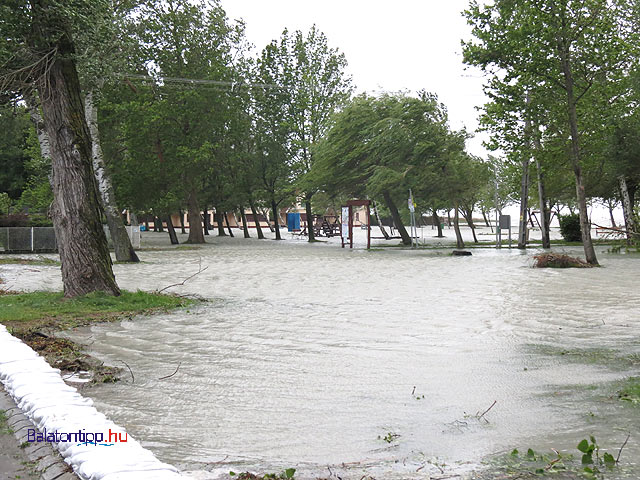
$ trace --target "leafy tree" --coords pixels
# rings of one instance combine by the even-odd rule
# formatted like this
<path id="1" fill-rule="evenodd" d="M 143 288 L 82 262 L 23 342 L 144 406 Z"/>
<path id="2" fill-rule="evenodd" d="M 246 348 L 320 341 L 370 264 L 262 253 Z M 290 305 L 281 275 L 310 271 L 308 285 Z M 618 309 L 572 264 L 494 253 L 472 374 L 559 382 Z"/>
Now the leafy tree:
<path id="1" fill-rule="evenodd" d="M 588 132 L 589 118 L 595 111 L 592 107 L 612 98 L 611 87 L 623 76 L 628 59 L 628 51 L 620 18 L 629 10 L 630 4 L 624 0 L 610 2 L 606 0 L 536 0 L 528 2 L 514 2 L 510 0 L 499 0 L 489 5 L 481 6 L 474 0 L 465 14 L 473 28 L 474 40 L 464 45 L 465 61 L 493 74 L 486 87 L 494 97 L 506 97 L 511 89 L 511 97 L 520 96 L 519 101 L 505 107 L 511 114 L 512 123 L 526 119 L 518 114 L 526 111 L 522 106 L 525 92 L 536 95 L 532 102 L 541 102 L 563 132 L 570 138 L 569 157 L 575 180 L 577 202 L 579 207 L 583 242 L 587 261 L 592 264 L 598 264 L 591 239 L 583 170 L 585 161 L 583 138 Z"/>
<path id="2" fill-rule="evenodd" d="M 411 239 L 404 226 L 398 204 L 404 205 L 410 188 L 418 205 L 430 206 L 445 197 L 442 179 L 448 163 L 462 155 L 465 135 L 461 133 L 454 134 L 449 131 L 445 109 L 434 96 L 423 92 L 416 98 L 404 94 L 384 95 L 376 98 L 364 94 L 357 97 L 336 115 L 326 138 L 317 148 L 318 160 L 312 169 L 310 176 L 319 188 L 329 193 L 361 197 L 382 198 L 394 221 L 405 245 L 411 244 Z"/>
<path id="3" fill-rule="evenodd" d="M 29 132 L 29 120 L 24 108 L 19 106 L 13 104 L 0 105 L 0 123 L 3 127 L 0 131 L 0 192 L 5 192 L 12 201 L 17 200 L 25 187 L 28 177 L 26 166 L 29 158 L 26 152 Z"/>
<path id="4" fill-rule="evenodd" d="M 288 164 L 297 181 L 296 185 L 305 201 L 307 218 L 310 226 L 312 215 L 311 200 L 315 192 L 313 181 L 307 181 L 306 176 L 310 171 L 314 162 L 314 147 L 324 135 L 328 127 L 331 115 L 349 99 L 352 90 L 351 79 L 345 72 L 347 64 L 345 57 L 337 49 L 329 47 L 327 37 L 314 26 L 305 36 L 300 30 L 291 35 L 286 29 L 278 41 L 274 41 L 264 49 L 259 61 L 260 79 L 279 87 L 281 91 L 272 97 L 270 106 L 279 112 L 287 143 L 283 147 L 285 152 L 289 155 Z M 309 241 L 314 241 L 314 233 L 312 228 L 308 228 Z M 260 101 L 259 106 L 266 107 L 265 101 Z M 274 99 L 282 103 L 273 103 Z"/>
<path id="5" fill-rule="evenodd" d="M 51 141 L 52 182 L 54 198 L 51 211 L 60 254 L 65 295 L 71 297 L 97 291 L 118 295 L 119 291 L 113 272 L 105 235 L 100 220 L 101 210 L 91 163 L 91 142 L 84 115 L 75 58 L 76 53 L 73 32 L 89 27 L 106 3 L 102 0 L 79 0 L 70 4 L 49 0 L 34 0 L 27 2 L 8 0 L 0 6 L 0 77 L 0 91 L 16 94 L 30 94 L 32 89 L 38 89 L 46 130 Z"/>

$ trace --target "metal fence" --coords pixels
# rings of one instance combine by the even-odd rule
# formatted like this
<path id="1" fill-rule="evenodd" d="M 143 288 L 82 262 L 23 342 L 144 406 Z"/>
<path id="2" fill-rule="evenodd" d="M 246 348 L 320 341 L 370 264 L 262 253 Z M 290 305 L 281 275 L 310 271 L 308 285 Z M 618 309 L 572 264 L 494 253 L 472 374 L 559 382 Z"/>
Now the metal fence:
<path id="1" fill-rule="evenodd" d="M 41 253 L 57 251 L 57 247 L 55 235 L 53 227 L 0 227 L 0 252 L 9 253 L 39 252 Z"/>
<path id="2" fill-rule="evenodd" d="M 57 252 L 57 247 L 55 233 L 53 227 L 0 227 L 0 253 L 38 253 Z M 140 229 L 138 225 L 126 227 L 134 249 L 140 248 Z M 108 229 L 105 224 L 105 231 L 111 247 L 111 241 Z"/>

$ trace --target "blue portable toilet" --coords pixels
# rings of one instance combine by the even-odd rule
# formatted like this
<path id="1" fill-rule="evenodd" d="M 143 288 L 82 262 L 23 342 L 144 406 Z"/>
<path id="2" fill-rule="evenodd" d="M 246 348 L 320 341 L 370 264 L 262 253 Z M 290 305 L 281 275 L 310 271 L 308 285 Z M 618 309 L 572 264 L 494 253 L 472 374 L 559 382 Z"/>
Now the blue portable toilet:
<path id="1" fill-rule="evenodd" d="M 300 213 L 287 213 L 287 224 L 288 232 L 293 232 L 300 231 Z"/>

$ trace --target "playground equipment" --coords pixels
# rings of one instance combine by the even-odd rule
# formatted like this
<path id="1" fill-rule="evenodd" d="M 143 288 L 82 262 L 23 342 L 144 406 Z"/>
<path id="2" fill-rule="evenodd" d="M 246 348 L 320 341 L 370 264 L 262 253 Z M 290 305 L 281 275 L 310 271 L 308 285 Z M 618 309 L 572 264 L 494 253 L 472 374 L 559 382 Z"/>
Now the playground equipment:
<path id="1" fill-rule="evenodd" d="M 347 240 L 349 241 L 349 248 L 353 248 L 353 207 L 366 207 L 366 219 L 367 241 L 367 249 L 370 249 L 371 245 L 371 223 L 370 210 L 371 200 L 351 200 L 347 202 L 347 206 L 342 206 L 341 225 L 342 225 L 341 232 L 342 248 L 344 248 Z"/>

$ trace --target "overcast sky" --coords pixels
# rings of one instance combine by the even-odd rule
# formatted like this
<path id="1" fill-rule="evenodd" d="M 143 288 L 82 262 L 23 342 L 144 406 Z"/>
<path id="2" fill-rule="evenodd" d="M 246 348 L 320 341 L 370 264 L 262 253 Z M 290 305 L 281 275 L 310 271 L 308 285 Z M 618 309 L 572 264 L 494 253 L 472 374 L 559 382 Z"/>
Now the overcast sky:
<path id="1" fill-rule="evenodd" d="M 464 127 L 472 133 L 477 127 L 477 112 L 475 108 L 486 101 L 482 91 L 483 78 L 477 71 L 464 71 L 460 42 L 462 38 L 469 38 L 470 30 L 461 14 L 468 4 L 467 0 L 254 0 L 221 0 L 229 18 L 245 20 L 248 40 L 260 50 L 273 39 L 278 38 L 284 28 L 306 32 L 314 24 L 327 35 L 330 46 L 339 48 L 345 55 L 358 92 L 366 92 L 408 90 L 415 91 L 423 89 L 437 94 L 441 102 L 447 106 L 452 127 L 456 129 Z M 485 157 L 487 152 L 481 145 L 481 138 L 476 137 L 467 144 L 469 152 Z"/>

